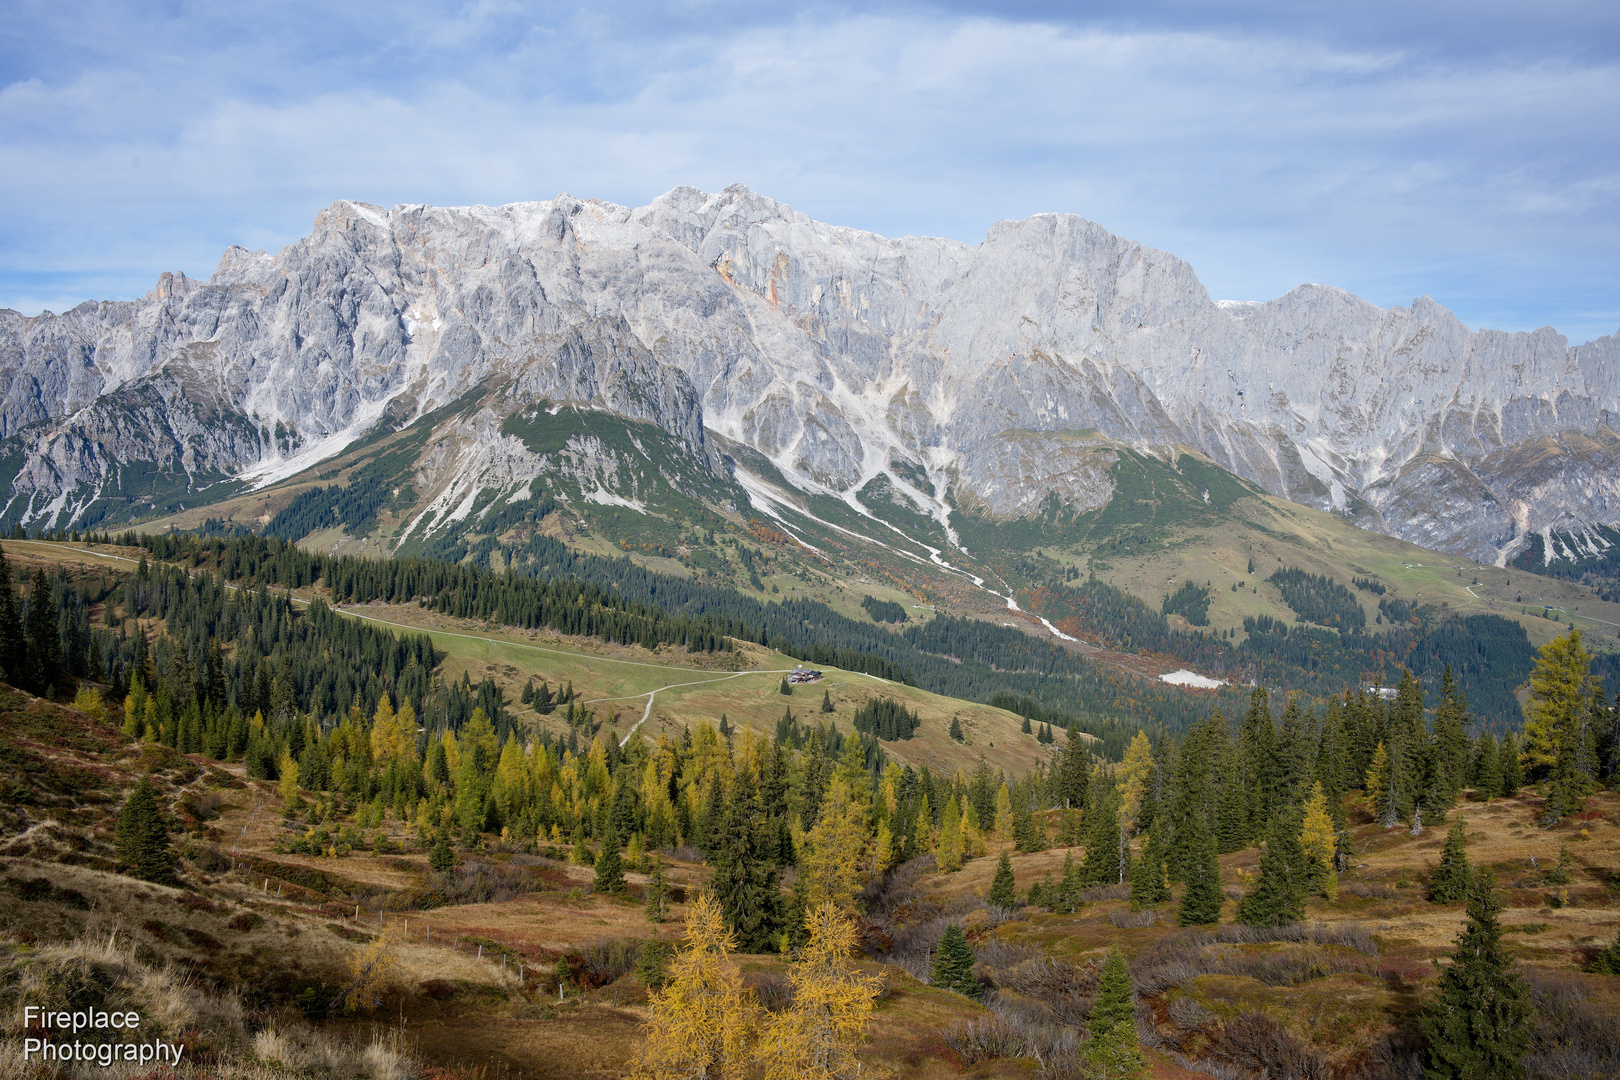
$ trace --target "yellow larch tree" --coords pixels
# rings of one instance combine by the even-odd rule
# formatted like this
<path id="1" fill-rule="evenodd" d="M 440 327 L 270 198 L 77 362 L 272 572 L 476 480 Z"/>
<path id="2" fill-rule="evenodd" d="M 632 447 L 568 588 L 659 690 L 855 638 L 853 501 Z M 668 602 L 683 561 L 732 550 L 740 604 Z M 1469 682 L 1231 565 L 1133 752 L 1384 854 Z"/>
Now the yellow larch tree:
<path id="1" fill-rule="evenodd" d="M 1388 766 L 1388 754 L 1384 742 L 1380 741 L 1376 745 L 1374 753 L 1363 780 L 1363 789 L 1369 799 L 1375 798 L 1382 787 L 1383 779 Z"/>
<path id="2" fill-rule="evenodd" d="M 1136 832 L 1144 794 L 1153 772 L 1154 766 L 1149 739 L 1140 728 L 1127 748 L 1119 772 L 1117 786 L 1120 796 L 1120 824 L 1123 833 L 1128 836 Z"/>
<path id="3" fill-rule="evenodd" d="M 964 859 L 984 855 L 986 850 L 978 820 L 977 809 L 970 798 L 962 818 L 961 834 L 963 855 Z"/>
<path id="4" fill-rule="evenodd" d="M 935 843 L 932 810 L 926 792 L 920 802 L 912 838 L 912 852 L 917 853 L 934 850 Z"/>
<path id="5" fill-rule="evenodd" d="M 1315 781 L 1305 805 L 1300 841 L 1305 854 L 1315 866 L 1314 882 L 1325 896 L 1335 898 L 1338 890 L 1337 876 L 1333 868 L 1333 858 L 1336 848 L 1336 833 L 1321 781 Z"/>
<path id="6" fill-rule="evenodd" d="M 299 767 L 288 751 L 284 750 L 278 764 L 279 780 L 278 787 L 280 796 L 284 802 L 290 804 L 299 796 Z"/>
<path id="7" fill-rule="evenodd" d="M 1566 634 L 1550 642 L 1540 650 L 1535 668 L 1529 677 L 1529 694 L 1522 731 L 1521 763 L 1532 779 L 1538 779 L 1550 770 L 1566 746 L 1584 735 L 1581 723 L 1586 717 L 1592 687 L 1588 674 L 1591 657 L 1582 644 L 1579 629 L 1571 628 Z"/>
<path id="8" fill-rule="evenodd" d="M 745 1076 L 750 1066 L 752 1044 L 759 1025 L 759 1008 L 753 994 L 744 988 L 740 971 L 730 957 L 737 945 L 717 903 L 705 892 L 691 906 L 685 924 L 686 949 L 672 961 L 668 988 L 651 995 L 642 1042 L 629 1074 L 635 1080 L 731 1080 Z"/>
<path id="9" fill-rule="evenodd" d="M 1004 848 L 1013 841 L 1013 819 L 1010 790 L 1004 781 L 997 791 L 995 819 L 992 827 L 1000 846 Z"/>
<path id="10" fill-rule="evenodd" d="M 399 948 L 401 937 L 396 926 L 388 926 L 368 943 L 350 953 L 346 963 L 351 976 L 351 982 L 340 991 L 340 998 L 345 1008 L 352 1012 L 371 1013 L 381 1002 L 381 995 L 394 978 L 399 966 Z"/>
<path id="11" fill-rule="evenodd" d="M 851 1080 L 861 1072 L 856 1055 L 881 979 L 860 974 L 849 961 L 857 939 L 853 919 L 830 902 L 814 907 L 805 918 L 809 937 L 800 959 L 789 973 L 795 991 L 791 1008 L 769 1021 L 757 1045 L 756 1056 L 765 1065 L 765 1080 Z"/>
<path id="12" fill-rule="evenodd" d="M 864 809 L 851 798 L 849 789 L 841 776 L 834 776 L 816 823 L 806 837 L 807 851 L 801 860 L 800 870 L 805 876 L 807 902 L 811 908 L 830 901 L 841 909 L 851 909 L 860 886 L 861 869 L 868 839 Z"/>
<path id="13" fill-rule="evenodd" d="M 384 693 L 374 714 L 370 735 L 372 759 L 380 765 L 395 761 L 414 769 L 416 765 L 416 716 L 409 701 L 404 701 L 396 713 L 387 693 Z"/>
<path id="14" fill-rule="evenodd" d="M 941 871 L 948 872 L 960 870 L 963 860 L 963 850 L 961 830 L 961 813 L 954 794 L 947 803 L 942 816 L 939 832 L 934 851 L 938 867 Z"/>
<path id="15" fill-rule="evenodd" d="M 896 862 L 896 848 L 895 839 L 887 819 L 879 823 L 876 836 L 872 866 L 873 876 L 881 874 Z"/>

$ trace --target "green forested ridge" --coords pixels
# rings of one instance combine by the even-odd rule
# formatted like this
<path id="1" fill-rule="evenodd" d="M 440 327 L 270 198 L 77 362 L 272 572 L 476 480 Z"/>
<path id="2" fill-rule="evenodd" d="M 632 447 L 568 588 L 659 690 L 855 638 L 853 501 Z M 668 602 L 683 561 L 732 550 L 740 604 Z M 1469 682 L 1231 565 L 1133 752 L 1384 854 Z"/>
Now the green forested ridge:
<path id="1" fill-rule="evenodd" d="M 861 606 L 876 622 L 902 623 L 909 620 L 903 607 L 897 602 L 879 600 L 875 597 L 868 595 L 862 599 Z"/>
<path id="2" fill-rule="evenodd" d="M 170 535 L 133 537 L 160 558 L 216 566 L 227 580 L 299 588 L 323 582 L 337 603 L 421 601 L 444 614 L 533 628 L 538 626 L 649 647 L 671 642 L 700 650 L 723 650 L 728 636 L 766 644 L 796 658 L 910 684 L 943 695 L 984 702 L 997 693 L 1030 698 L 1065 714 L 1050 721 L 1104 735 L 1110 721 L 1130 724 L 1162 723 L 1179 730 L 1208 711 L 1210 701 L 1101 667 L 1054 644 L 978 620 L 942 618 L 910 626 L 900 635 L 868 621 L 850 618 L 815 600 L 760 601 L 724 586 L 653 572 L 626 558 L 610 559 L 579 553 L 545 536 L 530 537 L 507 573 L 420 557 L 379 560 L 309 553 L 273 538 L 204 539 Z"/>
<path id="3" fill-rule="evenodd" d="M 1581 582 L 1594 587 L 1603 601 L 1620 602 L 1620 529 L 1598 523 L 1587 527 L 1587 534 L 1605 546 L 1596 554 L 1585 554 L 1586 538 L 1562 536 L 1556 532 L 1551 534 L 1560 554 L 1582 552 L 1573 558 L 1561 557 L 1547 562 L 1545 541 L 1540 533 L 1532 532 L 1524 549 L 1507 564 L 1513 568 L 1552 577 Z"/>
<path id="4" fill-rule="evenodd" d="M 1325 575 L 1312 574 L 1294 567 L 1284 567 L 1265 579 L 1278 587 L 1284 601 L 1296 614 L 1301 621 L 1309 621 L 1327 627 L 1352 631 L 1366 627 L 1365 615 L 1354 595 L 1343 585 Z"/>
<path id="5" fill-rule="evenodd" d="M 1399 601 L 1382 600 L 1387 628 L 1377 633 L 1294 625 L 1263 615 L 1244 619 L 1245 639 L 1235 644 L 1211 634 L 1173 629 L 1164 614 L 1123 590 L 1094 578 L 1069 587 L 1055 582 L 1034 592 L 1031 603 L 1061 625 L 1067 620 L 1108 646 L 1172 656 L 1212 674 L 1328 696 L 1365 685 L 1370 680 L 1390 686 L 1404 669 L 1414 671 L 1430 693 L 1439 693 L 1442 671 L 1449 665 L 1478 717 L 1516 726 L 1522 717 L 1514 693 L 1534 664 L 1534 648 L 1518 623 L 1494 614 L 1455 615 L 1434 606 L 1414 608 Z"/>
<path id="6" fill-rule="evenodd" d="M 1187 580 L 1175 593 L 1165 595 L 1161 605 L 1161 613 L 1165 615 L 1181 614 L 1194 626 L 1209 626 L 1208 612 L 1210 604 L 1210 593 L 1206 587 L 1196 585 L 1193 581 Z"/>

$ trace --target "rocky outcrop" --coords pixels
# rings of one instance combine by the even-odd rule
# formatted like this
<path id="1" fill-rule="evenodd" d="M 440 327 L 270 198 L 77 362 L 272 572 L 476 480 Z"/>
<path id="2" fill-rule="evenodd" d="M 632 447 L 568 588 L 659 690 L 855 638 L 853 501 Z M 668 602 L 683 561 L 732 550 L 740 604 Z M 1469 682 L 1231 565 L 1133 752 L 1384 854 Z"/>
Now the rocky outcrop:
<path id="1" fill-rule="evenodd" d="M 483 386 L 510 410 L 544 399 L 656 423 L 714 469 L 706 429 L 763 452 L 792 484 L 843 495 L 883 475 L 926 474 L 942 516 L 946 499 L 996 515 L 1022 515 L 1053 491 L 1079 509 L 1106 495 L 1106 455 L 1084 446 L 1083 432 L 1134 445 L 1183 444 L 1272 491 L 1428 545 L 1481 558 L 1503 558 L 1553 522 L 1620 522 L 1614 451 L 1620 420 L 1620 338 L 1572 347 L 1550 328 L 1531 333 L 1472 332 L 1432 300 L 1384 310 L 1331 287 L 1307 284 L 1269 303 L 1213 303 L 1187 264 L 1066 214 L 998 224 L 978 247 L 934 238 L 890 239 L 821 223 L 737 185 L 715 195 L 681 187 L 638 209 L 567 197 L 495 208 L 373 207 L 344 201 L 320 213 L 310 236 L 273 256 L 231 248 L 207 283 L 167 274 L 141 302 L 85 305 L 59 316 L 0 315 L 0 430 L 37 461 L 13 477 L 9 517 L 67 515 L 130 454 L 263 483 L 331 454 L 379 423 L 404 424 Z M 476 477 L 481 445 L 509 479 L 516 459 L 462 421 L 455 474 Z M 134 394 L 164 407 L 118 408 L 116 431 L 106 404 Z"/>

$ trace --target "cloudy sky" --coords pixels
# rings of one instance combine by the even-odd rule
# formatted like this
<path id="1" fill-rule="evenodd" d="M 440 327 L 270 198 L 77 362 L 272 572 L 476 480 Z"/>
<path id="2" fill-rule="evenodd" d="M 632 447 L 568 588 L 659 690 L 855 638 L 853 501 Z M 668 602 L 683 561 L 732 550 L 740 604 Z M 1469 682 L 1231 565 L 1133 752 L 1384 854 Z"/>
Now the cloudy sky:
<path id="1" fill-rule="evenodd" d="M 1386 306 L 1430 294 L 1471 325 L 1523 330 L 1553 324 L 1577 343 L 1620 327 L 1620 4 L 1394 0 L 1136 0 L 1130 3 L 773 4 L 752 2 L 550 4 L 213 0 L 80 3 L 9 0 L 0 41 L 0 301 L 26 313 L 145 293 L 164 269 L 205 278 L 228 243 L 273 250 L 305 234 L 316 210 L 334 200 L 493 204 L 569 193 L 637 205 L 680 183 L 714 190 L 736 180 L 825 220 L 891 235 L 927 233 L 978 243 L 993 221 L 1047 211 L 1071 212 L 1189 260 L 1216 299 L 1270 299 L 1307 280 L 1338 285 Z"/>

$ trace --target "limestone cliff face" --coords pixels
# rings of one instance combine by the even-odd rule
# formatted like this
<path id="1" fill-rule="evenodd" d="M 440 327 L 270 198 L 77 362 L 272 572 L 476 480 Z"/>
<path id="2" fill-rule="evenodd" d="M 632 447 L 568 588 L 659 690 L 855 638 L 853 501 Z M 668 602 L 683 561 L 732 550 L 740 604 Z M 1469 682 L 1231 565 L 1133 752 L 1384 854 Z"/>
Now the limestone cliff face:
<path id="1" fill-rule="evenodd" d="M 1108 459 L 1082 433 L 1143 445 L 1186 444 L 1269 490 L 1430 546 L 1493 560 L 1521 547 L 1529 533 L 1580 522 L 1620 522 L 1620 339 L 1610 336 L 1573 349 L 1550 328 L 1525 335 L 1469 330 L 1431 300 L 1383 310 L 1334 288 L 1307 284 L 1270 303 L 1213 303 L 1187 264 L 1066 214 L 998 224 L 978 247 L 932 238 L 891 239 L 820 223 L 737 185 L 715 195 L 681 187 L 638 209 L 567 197 L 495 208 L 335 204 L 318 216 L 311 236 L 273 256 L 231 248 L 207 283 L 166 275 L 143 301 L 84 305 L 59 316 L 0 315 L 0 430 L 27 459 L 11 482 L 9 516 L 61 521 L 112 489 L 131 462 L 160 462 L 193 478 L 231 476 L 259 483 L 312 464 L 382 423 L 400 425 L 484 387 L 509 411 L 546 399 L 656 423 L 709 469 L 719 467 L 706 430 L 763 452 L 794 485 L 844 496 L 880 475 L 942 519 L 947 496 L 992 514 L 1025 514 L 1051 491 L 1082 509 L 1106 499 Z M 458 422 L 457 475 L 523 471 L 491 423 Z"/>

